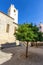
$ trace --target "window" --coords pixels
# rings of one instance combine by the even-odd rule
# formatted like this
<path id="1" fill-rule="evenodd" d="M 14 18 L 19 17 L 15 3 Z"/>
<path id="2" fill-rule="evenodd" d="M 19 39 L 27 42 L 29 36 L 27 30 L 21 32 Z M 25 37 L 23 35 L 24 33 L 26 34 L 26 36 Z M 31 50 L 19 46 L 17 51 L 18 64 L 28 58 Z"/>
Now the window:
<path id="1" fill-rule="evenodd" d="M 40 25 L 40 30 L 42 28 Z"/>
<path id="2" fill-rule="evenodd" d="M 16 27 L 14 27 L 14 34 L 16 31 Z"/>
<path id="3" fill-rule="evenodd" d="M 7 24 L 6 32 L 9 32 L 9 24 Z"/>
<path id="4" fill-rule="evenodd" d="M 16 10 L 13 11 L 16 12 Z"/>

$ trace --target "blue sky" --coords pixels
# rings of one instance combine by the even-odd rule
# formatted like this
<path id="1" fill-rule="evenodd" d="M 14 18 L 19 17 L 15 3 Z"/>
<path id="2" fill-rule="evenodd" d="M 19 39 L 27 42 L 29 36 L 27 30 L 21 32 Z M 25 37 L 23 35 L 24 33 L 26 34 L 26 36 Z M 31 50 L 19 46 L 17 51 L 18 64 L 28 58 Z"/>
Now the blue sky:
<path id="1" fill-rule="evenodd" d="M 12 3 L 13 4 L 14 4 L 17 9 L 18 9 L 19 13 L 19 18 L 18 16 L 19 20 L 19 24 L 25 23 L 28 22 L 26 23 L 31 23 L 32 22 L 34 24 L 39 24 L 41 21 L 43 24 L 43 0 L 0 0 L 0 11 L 1 11 L 7 14 L 8 10 L 8 9 Z"/>

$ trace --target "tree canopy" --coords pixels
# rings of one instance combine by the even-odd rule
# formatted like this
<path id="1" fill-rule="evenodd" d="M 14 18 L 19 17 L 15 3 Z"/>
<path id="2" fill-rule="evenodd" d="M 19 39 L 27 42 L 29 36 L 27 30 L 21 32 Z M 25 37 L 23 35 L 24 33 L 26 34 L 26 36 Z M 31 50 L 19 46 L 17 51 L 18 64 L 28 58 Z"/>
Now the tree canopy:
<path id="1" fill-rule="evenodd" d="M 33 31 L 36 36 L 34 39 L 34 41 L 43 41 L 43 33 L 41 31 L 40 33 L 39 26 L 38 28 L 35 24 L 32 28 Z"/>
<path id="2" fill-rule="evenodd" d="M 37 36 L 35 35 L 33 30 L 32 29 L 32 25 L 30 24 L 21 24 L 23 25 L 19 25 L 16 33 L 15 34 L 17 39 L 21 41 L 31 41 L 35 39 L 33 38 Z"/>
<path id="3" fill-rule="evenodd" d="M 19 25 L 17 31 L 15 33 L 16 39 L 20 40 L 21 41 L 43 41 L 43 33 L 39 31 L 39 29 L 35 24 L 34 26 L 31 22 L 31 24 L 23 24 Z"/>

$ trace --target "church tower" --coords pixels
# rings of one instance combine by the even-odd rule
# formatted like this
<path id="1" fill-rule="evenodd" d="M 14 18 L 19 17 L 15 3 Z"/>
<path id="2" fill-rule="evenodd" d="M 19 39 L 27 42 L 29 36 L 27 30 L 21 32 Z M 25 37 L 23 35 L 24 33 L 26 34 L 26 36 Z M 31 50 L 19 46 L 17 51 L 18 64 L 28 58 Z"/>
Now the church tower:
<path id="1" fill-rule="evenodd" d="M 13 4 L 12 3 L 8 11 L 8 15 L 14 19 L 14 22 L 18 24 L 18 10 L 15 8 Z"/>

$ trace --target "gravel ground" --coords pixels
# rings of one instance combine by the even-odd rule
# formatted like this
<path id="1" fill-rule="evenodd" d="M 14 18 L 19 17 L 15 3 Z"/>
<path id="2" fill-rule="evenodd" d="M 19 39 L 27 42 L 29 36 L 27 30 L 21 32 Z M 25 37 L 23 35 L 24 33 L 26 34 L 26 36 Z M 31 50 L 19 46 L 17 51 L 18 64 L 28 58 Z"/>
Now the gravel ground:
<path id="1" fill-rule="evenodd" d="M 11 59 L 6 62 L 0 65 L 43 65 L 43 48 L 41 48 L 29 47 L 28 58 L 25 57 L 25 47 L 23 46 L 17 46 L 19 47 L 6 48 L 2 50 L 3 52 L 8 53 L 12 53 L 13 54 Z"/>

